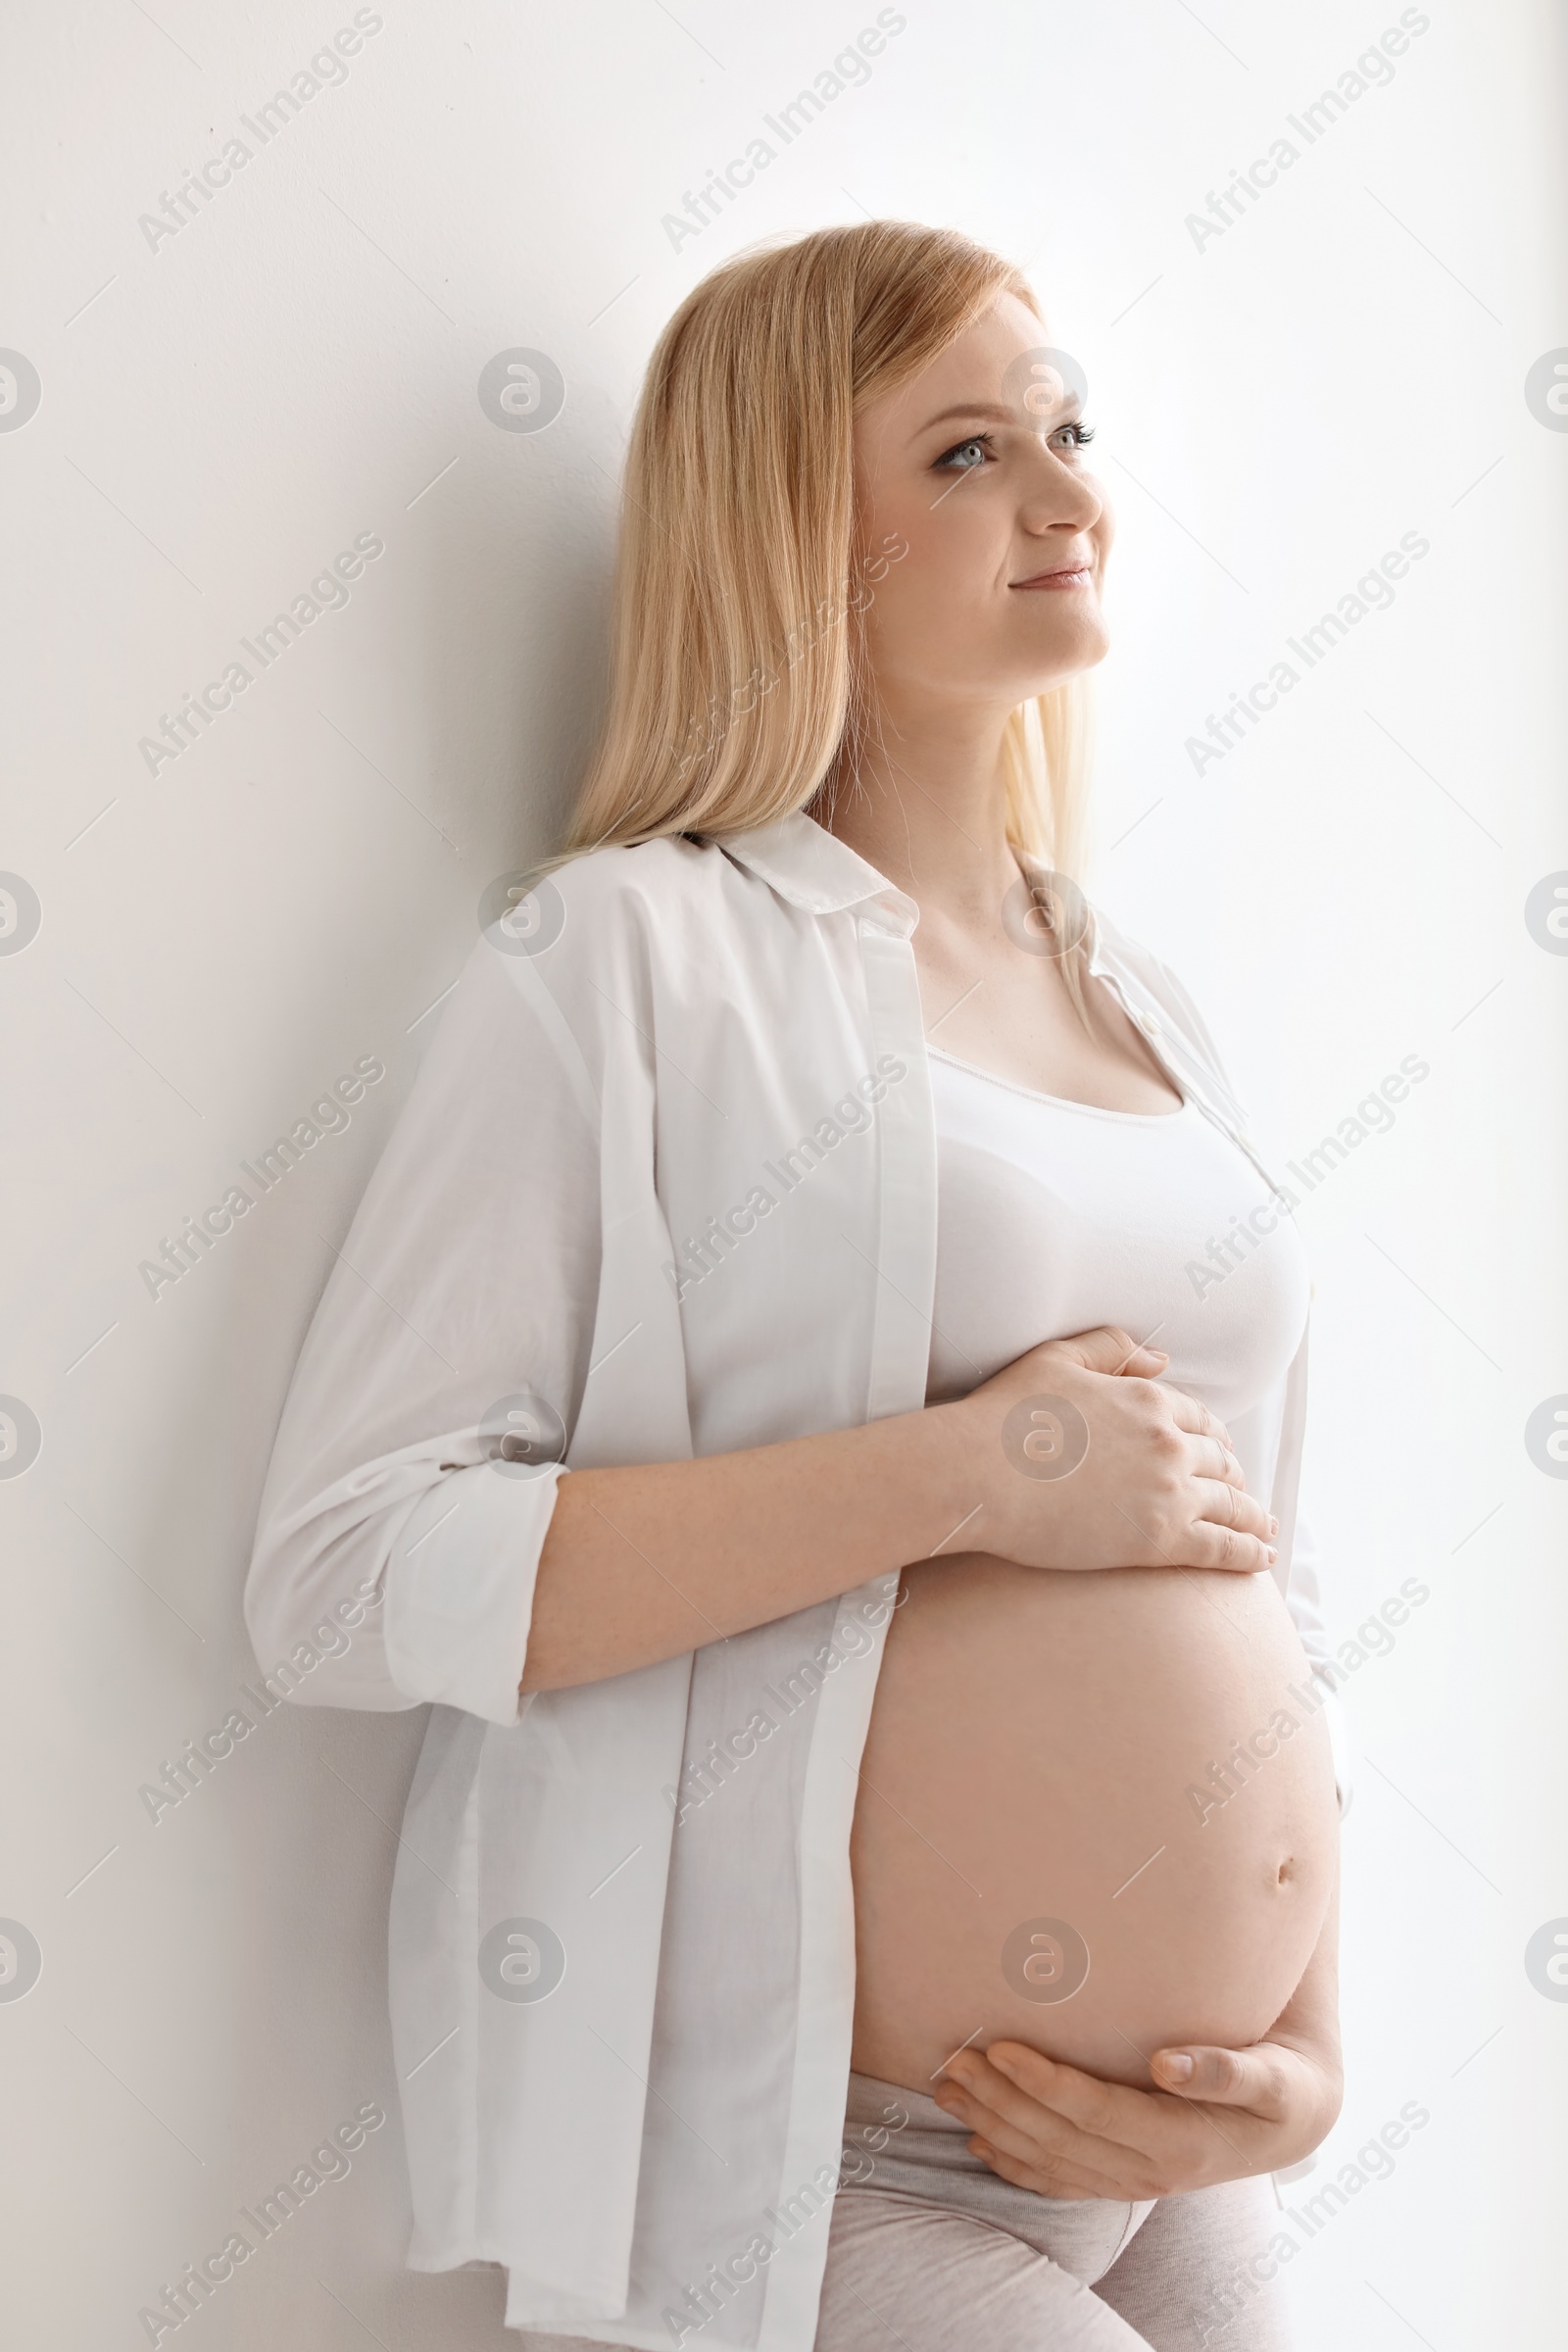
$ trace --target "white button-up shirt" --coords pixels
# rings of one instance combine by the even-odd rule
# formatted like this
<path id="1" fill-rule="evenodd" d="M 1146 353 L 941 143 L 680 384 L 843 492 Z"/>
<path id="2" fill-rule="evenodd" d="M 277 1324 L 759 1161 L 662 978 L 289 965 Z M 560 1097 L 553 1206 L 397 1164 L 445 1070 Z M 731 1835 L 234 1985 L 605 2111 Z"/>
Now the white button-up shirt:
<path id="1" fill-rule="evenodd" d="M 314 1318 L 277 1435 L 246 1598 L 259 1658 L 328 1654 L 298 1681 L 300 1700 L 377 1710 L 434 1702 L 403 1828 L 391 1912 L 391 2001 L 414 2196 L 413 2267 L 507 2266 L 509 2326 L 641 2346 L 810 2352 L 840 2147 L 853 2025 L 854 1923 L 848 1837 L 896 1576 L 612 1681 L 519 1697 L 537 1565 L 563 1469 L 704 1456 L 920 1408 L 925 1393 L 936 1243 L 936 1152 L 908 898 L 803 813 L 714 845 L 676 839 L 584 855 L 486 928 L 448 1005 Z M 1092 957 L 1181 1088 L 1259 1166 L 1209 1038 L 1173 975 L 1096 915 Z M 1325 1655 L 1313 1571 L 1293 1539 L 1305 1400 L 1305 1343 L 1269 1396 L 1229 1425 L 1249 1485 L 1280 1518 L 1279 1574 L 1310 1655 Z"/>

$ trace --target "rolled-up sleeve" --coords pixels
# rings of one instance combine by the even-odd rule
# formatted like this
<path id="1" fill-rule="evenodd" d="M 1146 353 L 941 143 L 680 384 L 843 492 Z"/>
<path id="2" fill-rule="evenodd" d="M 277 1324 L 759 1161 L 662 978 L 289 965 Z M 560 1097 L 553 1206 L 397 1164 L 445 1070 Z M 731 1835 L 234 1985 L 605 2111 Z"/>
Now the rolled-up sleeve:
<path id="1" fill-rule="evenodd" d="M 290 1386 L 264 1490 L 244 1606 L 258 1660 L 299 1701 L 388 1711 L 433 1699 L 504 1725 L 516 1721 L 536 1575 L 587 1370 L 601 1264 L 599 1138 L 595 1084 L 539 958 L 506 956 L 481 939 L 465 969 L 347 1236 L 337 1248 Z M 497 1438 L 520 1417 L 538 1441 L 519 1462 L 503 1457 Z"/>
<path id="2" fill-rule="evenodd" d="M 442 1702 L 501 1724 L 515 1722 L 537 1565 L 553 1512 L 561 1465 L 548 1465 L 517 1494 L 486 1464 L 449 1473 L 427 1491 L 393 1541 L 386 1573 L 383 1633 L 389 1675 L 400 1690 L 415 1698 Z"/>

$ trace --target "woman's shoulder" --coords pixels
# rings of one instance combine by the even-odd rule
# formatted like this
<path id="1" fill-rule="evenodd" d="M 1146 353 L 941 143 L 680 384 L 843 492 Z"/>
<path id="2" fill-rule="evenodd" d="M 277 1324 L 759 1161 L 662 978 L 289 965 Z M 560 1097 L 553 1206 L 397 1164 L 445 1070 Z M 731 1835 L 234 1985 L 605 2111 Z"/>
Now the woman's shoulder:
<path id="1" fill-rule="evenodd" d="M 711 913 L 716 902 L 734 893 L 735 869 L 716 843 L 692 835 L 674 834 L 627 845 L 616 844 L 582 850 L 549 868 L 536 888 L 583 922 L 598 927 L 674 923 L 697 911 Z"/>
<path id="2" fill-rule="evenodd" d="M 478 910 L 479 965 L 536 1006 L 544 994 L 585 1015 L 608 1000 L 627 1006 L 644 1000 L 656 975 L 699 969 L 710 975 L 745 961 L 757 945 L 758 912 L 734 865 L 717 845 L 679 834 L 628 845 L 609 845 L 495 876 L 482 894 Z"/>

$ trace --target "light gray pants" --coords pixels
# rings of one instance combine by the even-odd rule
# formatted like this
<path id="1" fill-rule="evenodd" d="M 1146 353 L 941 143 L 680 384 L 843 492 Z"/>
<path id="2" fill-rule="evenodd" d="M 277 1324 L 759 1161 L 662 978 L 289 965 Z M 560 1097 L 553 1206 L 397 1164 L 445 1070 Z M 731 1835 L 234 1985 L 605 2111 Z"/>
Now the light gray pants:
<path id="1" fill-rule="evenodd" d="M 1245 2268 L 1266 2249 L 1274 2206 L 1268 2181 L 1237 2181 L 1150 2203 L 1050 2199 L 1006 2183 L 966 2148 L 969 2130 L 921 2093 L 852 2074 L 845 2129 L 845 2180 L 835 2204 L 814 2352 L 1277 2352 L 1289 2342 L 1279 2289 Z"/>
<path id="2" fill-rule="evenodd" d="M 1266 2255 L 1274 2205 L 1268 2180 L 1243 2180 L 1152 2202 L 1053 2200 L 1005 2182 L 965 2147 L 969 2130 L 922 2093 L 852 2073 L 845 2123 L 843 2181 L 834 2203 L 814 2352 L 1288 2352 L 1290 2342 L 1278 2285 L 1258 2278 L 1257 2257 Z M 525 2333 L 523 2352 L 614 2352 L 582 2339 Z"/>

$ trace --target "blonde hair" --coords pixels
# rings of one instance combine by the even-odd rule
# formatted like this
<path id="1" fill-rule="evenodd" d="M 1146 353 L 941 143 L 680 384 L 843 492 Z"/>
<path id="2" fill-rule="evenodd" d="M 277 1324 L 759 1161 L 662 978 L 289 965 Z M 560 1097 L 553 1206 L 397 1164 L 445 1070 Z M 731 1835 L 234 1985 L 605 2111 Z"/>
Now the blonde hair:
<path id="1" fill-rule="evenodd" d="M 702 836 L 757 829 L 802 809 L 848 779 L 870 719 L 856 619 L 877 568 L 857 551 L 852 429 L 859 406 L 914 376 L 1005 292 L 1042 314 L 1027 281 L 1005 261 L 952 230 L 882 220 L 825 230 L 725 261 L 690 293 L 662 334 L 648 367 L 626 462 L 616 568 L 610 703 L 562 855 L 682 833 Z M 1020 850 L 1068 876 L 1080 858 L 1089 745 L 1085 680 L 1073 678 L 1010 712 L 1003 751 L 1009 836 Z"/>

